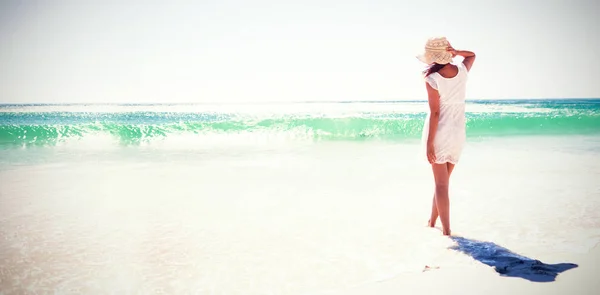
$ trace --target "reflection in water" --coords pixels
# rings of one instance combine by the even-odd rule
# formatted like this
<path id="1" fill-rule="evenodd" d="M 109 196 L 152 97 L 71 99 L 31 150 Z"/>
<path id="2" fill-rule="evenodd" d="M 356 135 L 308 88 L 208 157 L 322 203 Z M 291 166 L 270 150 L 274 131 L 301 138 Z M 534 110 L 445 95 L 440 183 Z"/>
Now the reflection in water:
<path id="1" fill-rule="evenodd" d="M 579 266 L 572 263 L 546 264 L 538 260 L 516 254 L 507 249 L 493 243 L 473 240 L 462 237 L 452 237 L 450 238 L 458 244 L 449 248 L 458 251 L 468 255 L 481 262 L 494 268 L 501 276 L 518 277 L 535 282 L 551 282 L 555 280 L 558 274 L 568 270 Z"/>

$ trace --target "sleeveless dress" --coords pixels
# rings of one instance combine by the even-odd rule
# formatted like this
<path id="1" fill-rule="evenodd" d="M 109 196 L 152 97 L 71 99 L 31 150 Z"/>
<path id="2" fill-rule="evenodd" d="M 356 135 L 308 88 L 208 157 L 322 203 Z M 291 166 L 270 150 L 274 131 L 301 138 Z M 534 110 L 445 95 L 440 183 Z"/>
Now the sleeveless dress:
<path id="1" fill-rule="evenodd" d="M 468 76 L 468 70 L 462 62 L 457 64 L 458 72 L 456 76 L 452 78 L 445 78 L 438 73 L 434 73 L 425 78 L 426 82 L 440 93 L 440 100 L 439 104 L 440 108 L 439 121 L 433 144 L 437 164 L 450 163 L 455 164 L 459 161 L 466 139 L 465 97 L 466 95 L 466 84 Z M 422 136 L 422 147 L 426 156 L 427 143 L 429 128 L 429 122 L 431 114 L 429 109 L 424 125 Z"/>

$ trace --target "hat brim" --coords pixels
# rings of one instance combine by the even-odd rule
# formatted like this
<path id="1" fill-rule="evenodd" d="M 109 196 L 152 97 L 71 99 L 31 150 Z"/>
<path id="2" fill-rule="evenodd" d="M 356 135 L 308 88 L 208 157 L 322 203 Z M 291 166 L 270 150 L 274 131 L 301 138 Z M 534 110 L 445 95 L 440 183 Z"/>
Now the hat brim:
<path id="1" fill-rule="evenodd" d="M 449 52 L 445 52 L 442 54 L 436 54 L 436 55 L 424 53 L 417 55 L 416 58 L 420 61 L 428 65 L 435 63 L 442 64 L 447 64 L 452 62 L 453 60 L 452 54 Z"/>
<path id="2" fill-rule="evenodd" d="M 426 64 L 430 64 L 429 60 L 426 58 L 425 54 L 420 54 L 416 56 L 417 59 L 422 62 Z"/>

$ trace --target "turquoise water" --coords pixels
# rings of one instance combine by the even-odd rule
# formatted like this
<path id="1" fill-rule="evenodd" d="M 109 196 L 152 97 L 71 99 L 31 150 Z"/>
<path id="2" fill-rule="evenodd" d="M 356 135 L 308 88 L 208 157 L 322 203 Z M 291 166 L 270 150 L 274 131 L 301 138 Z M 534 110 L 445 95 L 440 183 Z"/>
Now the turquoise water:
<path id="1" fill-rule="evenodd" d="M 181 105 L 174 104 L 124 105 L 0 105 L 0 147 L 40 145 L 45 146 L 96 136 L 108 136 L 116 142 L 127 145 L 152 142 L 178 136 L 191 136 L 199 140 L 207 137 L 246 134 L 266 135 L 294 139 L 323 141 L 334 140 L 367 140 L 380 139 L 393 141 L 419 139 L 427 109 L 425 102 L 344 102 L 340 103 L 305 103 L 245 105 Z M 471 138 L 536 135 L 600 134 L 600 100 L 511 100 L 471 101 L 467 107 L 467 135 Z"/>
<path id="2" fill-rule="evenodd" d="M 428 105 L 424 102 L 334 102 L 326 103 L 103 105 L 2 105 L 0 109 L 0 291 L 9 294 L 105 294 L 348 294 L 344 290 L 407 274 L 420 276 L 426 266 L 459 271 L 472 269 L 484 276 L 497 276 L 491 268 L 454 249 L 454 241 L 444 238 L 439 230 L 426 228 L 433 190 L 433 176 L 418 142 Z M 522 101 L 474 101 L 467 104 L 468 139 L 464 152 L 452 175 L 450 190 L 453 232 L 468 239 L 493 243 L 520 255 L 550 263 L 581 263 L 581 269 L 591 269 L 585 262 L 556 260 L 557 256 L 584 255 L 600 241 L 600 165 L 600 100 L 530 100 Z"/>

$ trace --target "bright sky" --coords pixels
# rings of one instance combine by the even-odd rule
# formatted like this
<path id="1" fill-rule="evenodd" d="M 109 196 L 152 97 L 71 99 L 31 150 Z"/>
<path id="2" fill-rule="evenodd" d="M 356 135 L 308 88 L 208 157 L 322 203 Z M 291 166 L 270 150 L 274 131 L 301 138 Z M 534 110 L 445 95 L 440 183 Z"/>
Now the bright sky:
<path id="1" fill-rule="evenodd" d="M 259 0 L 149 1 L 85 0 L 25 1 L 3 0 L 0 5 L 0 103 L 117 102 L 220 102 L 346 100 L 382 100 L 427 99 L 420 72 L 423 66 L 415 58 L 429 36 L 446 36 L 457 49 L 471 50 L 477 53 L 468 88 L 468 98 L 484 99 L 511 98 L 531 98 L 600 97 L 600 17 L 600 1 L 511 0 L 499 1 L 471 1 L 333 0 L 273 1 Z"/>

